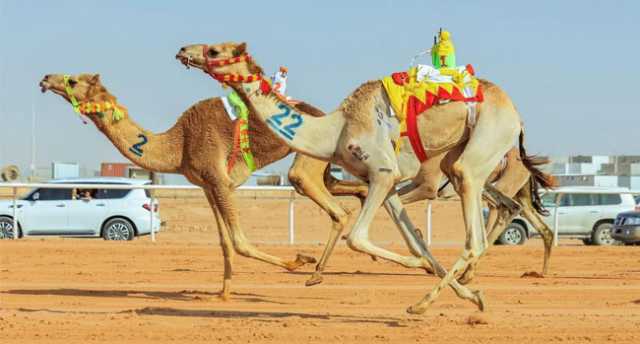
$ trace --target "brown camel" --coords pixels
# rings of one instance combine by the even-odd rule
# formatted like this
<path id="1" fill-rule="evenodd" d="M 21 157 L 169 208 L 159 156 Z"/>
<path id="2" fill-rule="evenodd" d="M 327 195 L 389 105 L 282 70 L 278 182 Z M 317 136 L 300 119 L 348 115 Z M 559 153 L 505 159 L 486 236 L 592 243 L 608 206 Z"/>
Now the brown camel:
<path id="1" fill-rule="evenodd" d="M 450 285 L 458 295 L 484 309 L 484 302 L 480 291 L 472 291 L 455 280 L 456 276 L 478 260 L 485 250 L 487 241 L 482 218 L 482 189 L 492 192 L 498 202 L 511 200 L 485 184 L 487 179 L 519 134 L 521 158 L 527 160 L 523 145 L 523 132 L 519 116 L 509 98 L 499 87 L 482 80 L 485 101 L 477 106 L 479 118 L 472 129 L 468 129 L 465 103 L 455 102 L 437 106 L 428 111 L 428 116 L 421 116 L 417 123 L 424 150 L 431 156 L 447 152 L 441 166 L 461 198 L 467 236 L 464 251 L 449 272 L 442 268 L 417 236 L 393 186 L 397 183 L 415 176 L 421 164 L 406 141 L 397 156 L 392 143 L 398 140 L 397 119 L 391 115 L 389 100 L 381 81 L 371 81 L 362 85 L 345 100 L 338 109 L 325 117 L 315 118 L 291 106 L 263 88 L 264 83 L 256 79 L 242 83 L 236 81 L 261 73 L 261 69 L 246 55 L 246 44 L 224 43 L 213 45 L 194 45 L 183 47 L 176 56 L 185 63 L 206 70 L 218 80 L 231 86 L 280 139 L 296 151 L 339 164 L 355 175 L 369 182 L 368 194 L 355 225 L 349 236 L 348 243 L 353 249 L 405 264 L 408 259 L 373 245 L 368 238 L 368 229 L 376 210 L 382 203 L 401 228 L 406 240 L 414 254 L 420 254 L 426 265 L 432 265 L 442 280 L 424 299 L 407 310 L 412 313 L 422 313 L 434 301 L 445 286 Z M 380 116 L 388 122 L 384 124 L 376 120 Z M 533 164 L 525 163 L 527 167 L 533 168 Z M 391 122 L 396 125 L 384 125 Z"/>
<path id="2" fill-rule="evenodd" d="M 102 84 L 98 75 L 84 74 L 68 78 L 67 85 L 79 105 L 109 104 L 119 106 L 122 118 L 115 118 L 113 108 L 90 113 L 89 117 L 123 155 L 136 164 L 146 169 L 158 172 L 183 174 L 190 182 L 203 188 L 215 216 L 225 261 L 223 285 L 221 297 L 229 298 L 234 252 L 285 268 L 291 271 L 307 263 L 314 263 L 315 259 L 299 254 L 295 261 L 289 261 L 261 252 L 247 241 L 239 226 L 237 210 L 229 200 L 234 189 L 245 182 L 251 173 L 242 159 L 238 160 L 229 172 L 226 165 L 232 150 L 234 123 L 229 118 L 220 99 L 216 98 L 200 101 L 184 112 L 175 125 L 164 133 L 155 134 L 143 129 L 130 119 L 125 109 L 118 104 L 116 99 Z M 348 212 L 336 202 L 324 184 L 326 179 L 335 195 L 356 195 L 367 190 L 360 185 L 347 182 L 337 182 L 328 175 L 328 163 L 302 155 L 297 155 L 289 172 L 289 178 L 299 192 L 308 196 L 329 213 L 333 221 L 333 230 L 329 242 L 332 249 L 348 220 Z M 250 143 L 258 169 L 284 157 L 291 152 L 290 148 L 283 144 L 254 116 L 249 116 Z M 65 87 L 65 77 L 61 75 L 46 75 L 40 84 L 43 92 L 50 90 L 73 103 Z M 297 107 L 321 116 L 322 112 L 304 103 L 299 103 Z M 233 228 L 236 235 L 233 242 L 229 239 L 227 227 Z M 326 262 L 325 258 L 317 264 L 322 267 Z"/>

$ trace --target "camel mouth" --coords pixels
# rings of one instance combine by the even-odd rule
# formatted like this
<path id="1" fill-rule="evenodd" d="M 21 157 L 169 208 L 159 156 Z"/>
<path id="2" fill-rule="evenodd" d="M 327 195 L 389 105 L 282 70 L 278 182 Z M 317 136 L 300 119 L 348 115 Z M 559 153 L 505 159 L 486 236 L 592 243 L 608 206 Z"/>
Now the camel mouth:
<path id="1" fill-rule="evenodd" d="M 176 55 L 176 59 L 177 59 L 187 68 L 185 69 L 190 69 L 190 68 L 193 64 L 190 56 L 186 56 L 179 53 L 179 54 Z"/>
<path id="2" fill-rule="evenodd" d="M 45 93 L 48 89 L 49 90 L 50 85 L 45 81 L 44 80 L 39 83 L 41 93 Z"/>

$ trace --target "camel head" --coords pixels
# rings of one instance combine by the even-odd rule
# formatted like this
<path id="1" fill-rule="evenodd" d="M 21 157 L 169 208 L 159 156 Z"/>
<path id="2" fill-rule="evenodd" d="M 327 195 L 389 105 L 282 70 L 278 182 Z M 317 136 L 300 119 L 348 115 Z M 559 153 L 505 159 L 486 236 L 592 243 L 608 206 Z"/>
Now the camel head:
<path id="1" fill-rule="evenodd" d="M 247 53 L 247 47 L 246 43 L 241 43 L 225 42 L 225 43 L 209 45 L 203 44 L 188 45 L 181 48 L 175 57 L 188 68 L 193 67 L 200 69 L 216 78 L 216 76 L 233 75 L 246 76 L 250 74 L 263 74 L 262 69 L 253 62 Z"/>
<path id="2" fill-rule="evenodd" d="M 118 106 L 119 114 L 123 116 L 126 114 L 126 109 L 117 104 L 115 97 L 109 93 L 101 83 L 99 74 L 82 74 L 74 75 L 52 74 L 47 74 L 43 78 L 39 85 L 43 93 L 50 91 L 61 96 L 74 107 L 75 112 L 81 112 L 89 117 L 99 127 L 123 118 L 115 118 L 112 116 L 104 116 L 102 112 L 110 111 L 113 107 Z M 97 106 L 100 111 L 94 111 L 90 106 Z"/>
<path id="3" fill-rule="evenodd" d="M 70 95 L 72 95 L 76 98 L 78 102 L 82 102 L 93 101 L 92 97 L 98 88 L 103 88 L 100 82 L 100 78 L 99 74 L 89 74 L 69 75 L 67 83 L 71 90 L 71 94 L 66 93 L 65 83 L 63 74 L 46 74 L 39 85 L 42 93 L 50 91 L 61 96 L 69 102 L 71 102 Z"/>

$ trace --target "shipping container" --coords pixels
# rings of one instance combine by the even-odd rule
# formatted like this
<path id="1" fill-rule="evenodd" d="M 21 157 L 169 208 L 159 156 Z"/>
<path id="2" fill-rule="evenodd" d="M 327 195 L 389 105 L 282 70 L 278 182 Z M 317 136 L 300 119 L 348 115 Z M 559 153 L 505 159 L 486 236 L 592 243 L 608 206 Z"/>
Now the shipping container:
<path id="1" fill-rule="evenodd" d="M 100 175 L 107 177 L 128 177 L 128 168 L 135 165 L 128 163 L 101 163 L 101 170 Z"/>

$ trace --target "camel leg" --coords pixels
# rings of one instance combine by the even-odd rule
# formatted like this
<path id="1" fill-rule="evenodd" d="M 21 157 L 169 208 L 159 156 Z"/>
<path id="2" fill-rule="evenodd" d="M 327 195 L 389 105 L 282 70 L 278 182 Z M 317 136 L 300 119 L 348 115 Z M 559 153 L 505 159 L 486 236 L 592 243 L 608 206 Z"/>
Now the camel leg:
<path id="1" fill-rule="evenodd" d="M 465 247 L 461 255 L 444 277 L 424 298 L 414 305 L 408 308 L 408 313 L 419 314 L 424 313 L 430 304 L 434 302 L 444 288 L 448 285 L 470 264 L 474 264 L 482 255 L 487 245 L 482 214 L 482 191 L 487 179 L 504 154 L 508 151 L 512 141 L 516 137 L 518 128 L 516 124 L 512 126 L 507 125 L 500 127 L 497 131 L 495 125 L 485 119 L 479 121 L 459 158 L 447 169 L 449 178 L 461 197 L 466 234 Z M 480 291 L 473 291 L 476 297 L 472 302 L 478 306 L 480 310 L 484 310 L 485 305 Z M 508 120 L 503 121 L 500 115 L 510 116 L 516 114 L 513 112 L 504 112 L 491 120 L 509 124 Z M 488 138 L 494 138 L 490 145 L 491 149 L 487 149 Z"/>
<path id="2" fill-rule="evenodd" d="M 347 244 L 353 250 L 382 258 L 399 264 L 408 268 L 429 268 L 429 263 L 424 259 L 411 256 L 402 256 L 374 245 L 369 239 L 368 234 L 369 225 L 373 219 L 375 213 L 387 196 L 393 186 L 393 178 L 390 173 L 382 172 L 384 173 L 371 174 L 370 179 L 368 196 L 353 228 L 347 240 Z"/>
<path id="3" fill-rule="evenodd" d="M 233 250 L 233 246 L 227 229 L 213 197 L 211 192 L 205 189 L 205 194 L 216 219 L 217 226 L 219 237 L 219 241 L 222 248 L 224 260 L 224 268 L 223 287 L 220 296 L 225 301 L 230 299 L 233 260 L 235 254 Z"/>
<path id="4" fill-rule="evenodd" d="M 289 180 L 295 188 L 297 192 L 307 196 L 325 211 L 332 218 L 332 228 L 322 256 L 318 262 L 314 273 L 305 283 L 306 286 L 312 286 L 323 282 L 322 273 L 335 246 L 348 221 L 349 214 L 344 208 L 337 203 L 325 185 L 326 181 L 323 176 L 324 172 L 328 167 L 328 163 L 299 154 L 298 153 L 289 171 Z"/>
<path id="5" fill-rule="evenodd" d="M 545 275 L 548 273 L 549 262 L 553 245 L 554 236 L 553 232 L 540 216 L 533 206 L 531 199 L 531 189 L 529 184 L 518 193 L 517 198 L 523 206 L 522 211 L 522 216 L 526 218 L 529 222 L 538 232 L 542 237 L 544 245 L 544 257 L 542 274 Z"/>
<path id="6" fill-rule="evenodd" d="M 232 190 L 228 187 L 210 183 L 214 185 L 212 189 L 212 195 L 224 222 L 229 230 L 234 249 L 239 254 L 246 257 L 252 258 L 287 269 L 287 270 L 292 271 L 303 265 L 310 263 L 316 263 L 314 258 L 298 254 L 295 261 L 285 261 L 278 257 L 267 254 L 259 250 L 248 241 L 239 224 L 236 207 L 232 197 Z"/>
<path id="7" fill-rule="evenodd" d="M 465 223 L 466 235 L 466 241 L 464 251 L 451 269 L 432 290 L 432 291 L 416 304 L 410 307 L 407 311 L 412 314 L 420 314 L 424 313 L 429 305 L 434 302 L 440 293 L 450 282 L 454 281 L 456 276 L 461 272 L 465 270 L 468 265 L 473 263 L 482 253 L 485 245 L 481 209 L 481 184 L 473 181 L 472 177 L 468 175 L 467 168 L 463 165 L 457 163 L 454 167 L 458 171 L 461 181 L 456 189 L 461 190 L 462 205 Z M 484 303 L 482 295 L 480 291 L 474 291 L 476 299 L 472 302 L 478 306 L 480 310 L 484 310 Z"/>
<path id="8" fill-rule="evenodd" d="M 548 267 L 553 245 L 553 232 L 546 224 L 535 209 L 531 201 L 531 187 L 528 182 L 516 193 L 515 198 L 521 206 L 520 212 L 523 217 L 527 219 L 532 226 L 539 232 L 542 237 L 544 245 L 544 254 L 542 274 L 544 275 L 548 273 Z M 501 234 L 506 226 L 510 223 L 516 214 L 508 211 L 502 206 L 496 207 L 490 204 L 490 212 L 487 227 L 492 229 L 488 237 L 488 248 L 491 247 Z M 475 265 L 470 265 L 458 280 L 465 285 L 472 280 L 475 270 Z"/>
<path id="9" fill-rule="evenodd" d="M 489 201 L 489 214 L 486 227 L 489 232 L 487 238 L 485 253 L 491 247 L 492 247 L 497 239 L 506 227 L 517 214 L 518 213 L 510 209 L 510 208 L 501 203 L 495 204 Z M 466 270 L 462 273 L 458 279 L 460 283 L 465 285 L 471 282 L 475 275 L 477 260 L 476 262 L 467 266 Z"/>
<path id="10" fill-rule="evenodd" d="M 422 257 L 435 270 L 435 274 L 441 278 L 445 277 L 447 272 L 432 255 L 422 239 L 418 235 L 409 218 L 397 193 L 393 191 L 384 204 L 389 214 L 397 224 L 410 250 L 414 255 Z M 467 299 L 473 302 L 479 302 L 475 293 L 459 283 L 454 278 L 450 285 L 456 294 L 463 299 Z"/>
<path id="11" fill-rule="evenodd" d="M 519 192 L 530 188 L 529 182 L 531 177 L 531 173 L 523 164 L 519 156 L 519 150 L 512 149 L 506 155 L 507 161 L 506 168 L 500 172 L 496 173 L 496 175 L 488 180 L 488 183 L 495 179 L 494 187 L 503 195 L 518 200 L 516 196 Z M 494 245 L 495 242 L 515 215 L 510 216 L 508 209 L 498 202 L 488 202 L 489 212 L 487 222 L 485 226 L 488 232 L 487 249 Z M 458 279 L 460 283 L 467 284 L 471 282 L 474 277 L 475 271 L 475 264 L 469 266 Z M 520 202 L 520 208 L 527 207 L 525 203 Z M 487 198 L 491 198 L 490 194 Z"/>
<path id="12" fill-rule="evenodd" d="M 431 157 L 420 166 L 418 173 L 408 185 L 406 185 L 398 190 L 402 203 L 406 205 L 419 201 L 426 200 L 433 200 L 437 198 L 441 182 L 444 176 L 440 168 L 440 165 L 445 155 L 446 154 L 438 154 L 438 155 Z"/>

